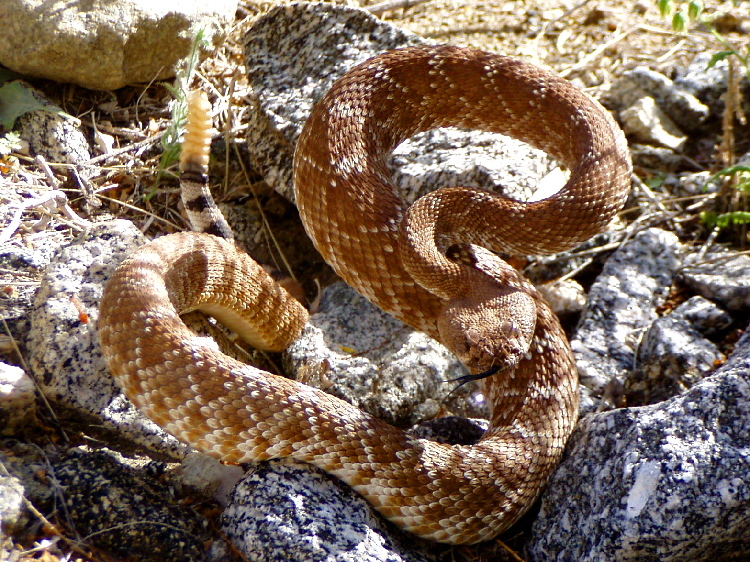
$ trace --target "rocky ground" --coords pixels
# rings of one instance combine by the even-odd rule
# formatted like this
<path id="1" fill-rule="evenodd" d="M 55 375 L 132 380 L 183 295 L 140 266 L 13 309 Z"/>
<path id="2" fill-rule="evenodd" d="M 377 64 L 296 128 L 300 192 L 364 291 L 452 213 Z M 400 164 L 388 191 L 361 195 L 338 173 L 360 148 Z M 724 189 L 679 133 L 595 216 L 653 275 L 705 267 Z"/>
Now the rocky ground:
<path id="1" fill-rule="evenodd" d="M 436 0 L 384 10 L 379 3 L 372 10 L 385 21 L 432 41 L 468 45 L 524 58 L 549 67 L 586 90 L 612 110 L 628 134 L 635 170 L 633 194 L 612 229 L 575 253 L 517 262 L 534 281 L 574 280 L 558 298 L 583 381 L 583 419 L 542 503 L 499 540 L 469 548 L 436 547 L 400 536 L 327 478 L 294 465 L 256 469 L 244 482 L 220 520 L 228 492 L 214 489 L 240 477 L 192 460 L 177 466 L 186 449 L 140 419 L 106 378 L 96 342 L 96 305 L 103 278 L 142 237 L 188 229 L 178 201 L 174 163 L 161 169 L 162 137 L 170 120 L 171 93 L 161 83 L 96 90 L 33 77 L 28 83 L 78 121 L 63 118 L 63 132 L 32 137 L 37 117 L 19 125 L 24 142 L 0 142 L 0 356 L 4 378 L 0 382 L 0 517 L 4 530 L 0 551 L 14 560 L 323 559 L 321 552 L 338 552 L 341 560 L 617 560 L 739 560 L 750 555 L 750 490 L 748 486 L 750 337 L 750 271 L 746 225 L 717 228 L 710 218 L 729 212 L 750 213 L 747 193 L 735 188 L 748 178 L 737 173 L 709 181 L 719 171 L 736 164 L 750 165 L 747 67 L 750 39 L 750 3 L 709 3 L 704 11 L 708 24 L 692 21 L 684 33 L 674 33 L 653 2 L 471 1 Z M 262 49 L 248 81 L 243 37 L 251 28 L 260 44 L 257 19 L 277 4 L 240 2 L 227 40 L 199 68 L 195 82 L 208 92 L 216 110 L 211 184 L 234 228 L 257 260 L 294 273 L 312 302 L 325 286 L 318 317 L 307 338 L 283 357 L 257 358 L 272 370 L 295 372 L 395 424 L 433 423 L 447 413 L 476 417 L 482 413 L 476 390 L 448 402 L 434 375 L 461 371 L 450 354 L 378 313 L 339 284 L 306 239 L 293 205 L 281 195 L 284 166 L 275 161 L 301 124 L 297 109 L 310 101 L 279 84 L 285 77 L 262 68 Z M 537 156 L 496 148 L 464 157 L 484 182 L 506 183 L 502 170 L 510 168 L 521 194 L 551 167 Z M 400 150 L 398 180 L 408 185 L 431 172 L 421 157 L 452 144 L 462 147 L 489 143 L 480 137 L 458 140 L 448 134 Z M 273 506 L 251 503 L 254 498 L 304 497 L 305 508 L 282 506 L 282 519 L 293 519 L 301 531 L 271 531 Z M 291 106 L 279 134 L 259 133 L 269 107 Z M 328 537 L 331 543 L 313 555 L 288 537 Z M 294 51 L 279 66 L 298 64 L 313 82 L 315 62 Z M 710 57 L 729 48 L 738 52 L 708 71 Z M 354 327 L 337 311 L 342 302 L 363 321 Z M 337 333 L 329 351 L 318 351 L 329 329 Z M 320 488 L 326 509 L 301 490 Z M 305 535 L 310 512 L 316 514 L 317 534 Z M 207 471 L 222 473 L 222 478 L 190 479 Z M 379 394 L 371 388 L 391 385 L 398 390 Z M 388 41 L 412 41 L 388 30 Z M 103 80 L 94 69 L 84 83 Z M 294 24 L 276 27 L 292 37 Z M 279 481 L 300 488 L 278 490 Z M 324 524 L 327 510 L 339 515 Z M 356 548 L 345 541 L 360 534 Z M 324 359 L 329 371 L 315 372 Z"/>

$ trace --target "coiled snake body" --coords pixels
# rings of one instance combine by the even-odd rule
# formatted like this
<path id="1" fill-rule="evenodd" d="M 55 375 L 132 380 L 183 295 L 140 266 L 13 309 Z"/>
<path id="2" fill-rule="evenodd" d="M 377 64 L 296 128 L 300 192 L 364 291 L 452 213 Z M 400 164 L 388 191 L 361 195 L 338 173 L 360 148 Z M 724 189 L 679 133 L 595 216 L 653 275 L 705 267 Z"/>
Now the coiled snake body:
<path id="1" fill-rule="evenodd" d="M 603 229 L 623 203 L 630 180 L 630 163 L 624 136 L 604 109 L 564 80 L 518 60 L 457 47 L 414 47 L 388 53 L 361 64 L 341 78 L 315 107 L 298 141 L 294 173 L 297 204 L 305 227 L 321 254 L 349 284 L 386 311 L 443 342 L 475 373 L 499 371 L 483 380 L 492 408 L 491 427 L 475 446 L 450 446 L 414 438 L 317 389 L 243 365 L 217 352 L 186 329 L 177 314 L 198 308 L 213 315 L 257 346 L 280 350 L 297 337 L 307 317 L 301 306 L 273 283 L 256 264 L 225 241 L 206 234 L 189 233 L 167 236 L 146 245 L 120 266 L 104 290 L 99 323 L 103 352 L 114 376 L 132 401 L 157 423 L 183 441 L 222 460 L 238 463 L 286 456 L 314 464 L 349 484 L 392 522 L 419 536 L 448 543 L 473 543 L 491 538 L 517 520 L 538 496 L 560 457 L 577 418 L 577 373 L 567 341 L 557 319 L 531 285 L 489 250 L 518 254 L 557 252 L 572 247 Z M 571 169 L 570 179 L 557 195 L 535 203 L 521 203 L 477 189 L 450 188 L 432 192 L 409 207 L 396 193 L 385 162 L 393 147 L 414 133 L 441 126 L 458 126 L 505 133 L 545 150 Z"/>

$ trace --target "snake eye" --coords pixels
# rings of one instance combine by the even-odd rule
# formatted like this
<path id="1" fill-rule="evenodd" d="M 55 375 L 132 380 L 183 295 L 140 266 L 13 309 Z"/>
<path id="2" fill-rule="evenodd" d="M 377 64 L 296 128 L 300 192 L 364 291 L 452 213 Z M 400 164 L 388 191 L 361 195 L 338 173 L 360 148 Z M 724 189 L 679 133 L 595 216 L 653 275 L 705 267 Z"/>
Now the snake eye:
<path id="1" fill-rule="evenodd" d="M 476 347 L 482 339 L 481 335 L 478 330 L 472 328 L 468 328 L 465 333 L 465 341 L 467 348 Z"/>
<path id="2" fill-rule="evenodd" d="M 519 337 L 520 333 L 519 329 L 516 323 L 511 320 L 503 321 L 500 327 L 501 332 L 507 336 L 513 338 Z"/>

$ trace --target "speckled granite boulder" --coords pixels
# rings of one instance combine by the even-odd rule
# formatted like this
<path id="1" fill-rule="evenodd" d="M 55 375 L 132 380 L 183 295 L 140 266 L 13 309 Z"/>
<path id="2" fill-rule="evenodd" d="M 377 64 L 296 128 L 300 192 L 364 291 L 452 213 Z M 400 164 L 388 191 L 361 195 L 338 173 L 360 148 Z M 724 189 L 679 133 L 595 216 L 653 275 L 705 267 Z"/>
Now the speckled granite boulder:
<path id="1" fill-rule="evenodd" d="M 730 252 L 716 252 L 707 254 L 703 259 L 690 261 L 690 265 L 682 270 L 681 275 L 686 284 L 705 297 L 713 299 L 733 311 L 750 311 L 750 257 Z"/>
<path id="2" fill-rule="evenodd" d="M 665 112 L 681 129 L 689 131 L 698 128 L 708 117 L 710 109 L 688 91 L 676 85 L 667 76 L 646 67 L 637 67 L 624 73 L 621 78 L 613 84 L 609 96 L 617 105 L 616 109 L 624 109 L 631 106 L 639 99 L 650 97 L 654 99 L 659 108 Z"/>
<path id="3" fill-rule="evenodd" d="M 426 41 L 377 18 L 363 10 L 324 3 L 298 3 L 273 9 L 255 23 L 246 36 L 246 63 L 249 80 L 258 102 L 258 111 L 251 112 L 247 140 L 253 167 L 262 173 L 267 184 L 290 200 L 294 200 L 291 177 L 293 153 L 299 133 L 315 102 L 322 97 L 336 79 L 355 65 L 387 50 L 425 43 Z M 395 181 L 409 201 L 437 187 L 458 185 L 512 190 L 519 197 L 529 197 L 541 178 L 557 167 L 545 154 L 517 141 L 493 134 L 446 129 L 420 134 L 405 142 L 395 151 L 391 163 Z"/>
<path id="4" fill-rule="evenodd" d="M 52 461 L 53 473 L 60 487 L 66 510 L 71 522 L 81 535 L 90 537 L 93 544 L 119 557 L 155 562 L 191 560 L 197 562 L 205 559 L 204 541 L 208 538 L 208 523 L 190 509 L 176 504 L 172 490 L 151 477 L 145 467 L 136 469 L 121 462 L 112 454 L 102 451 L 92 452 L 79 449 L 72 449 Z"/>
<path id="5" fill-rule="evenodd" d="M 580 423 L 569 444 L 565 459 L 552 479 L 533 529 L 533 536 L 529 547 L 530 561 L 558 560 L 583 562 L 629 560 L 644 562 L 743 560 L 750 557 L 750 423 L 750 331 L 746 331 L 729 360 L 716 374 L 702 381 L 685 394 L 653 406 L 621 409 L 589 416 Z"/>
<path id="6" fill-rule="evenodd" d="M 100 349 L 96 327 L 99 300 L 106 280 L 122 259 L 146 240 L 129 221 L 120 220 L 96 225 L 68 246 L 63 246 L 46 270 L 31 313 L 31 328 L 27 343 L 29 367 L 38 387 L 50 400 L 79 421 L 87 419 L 117 432 L 142 445 L 173 457 L 181 457 L 188 449 L 147 419 L 123 396 L 108 373 Z"/>
<path id="7" fill-rule="evenodd" d="M 629 137 L 641 143 L 654 146 L 666 148 L 676 152 L 681 152 L 688 138 L 661 109 L 652 97 L 646 96 L 637 101 L 631 106 L 620 112 L 623 130 Z"/>
<path id="8" fill-rule="evenodd" d="M 710 49 L 698 53 L 685 68 L 677 68 L 677 75 L 674 81 L 675 86 L 693 95 L 709 107 L 711 117 L 720 119 L 725 105 L 725 99 L 729 78 L 729 60 L 711 61 L 716 53 Z M 743 96 L 746 112 L 750 88 L 750 79 L 741 79 L 740 86 Z"/>
<path id="9" fill-rule="evenodd" d="M 637 235 L 611 256 L 589 291 L 588 304 L 582 315 L 571 343 L 576 359 L 583 388 L 581 408 L 585 413 L 594 410 L 605 388 L 614 381 L 622 382 L 633 367 L 637 348 L 639 331 L 647 328 L 657 317 L 655 309 L 665 298 L 672 283 L 674 274 L 681 263 L 681 246 L 674 234 L 658 229 L 649 229 Z"/>
<path id="10" fill-rule="evenodd" d="M 197 1 L 193 0 L 150 2 L 135 0 L 101 0 L 97 2 L 52 3 L 41 0 L 3 0 L 0 4 L 0 20 L 3 32 L 0 38 L 0 63 L 21 74 L 77 84 L 92 89 L 115 89 L 129 84 L 173 77 L 175 64 L 189 55 L 192 41 L 200 29 L 205 37 L 215 45 L 220 45 L 234 16 L 238 0 Z"/>
<path id="11" fill-rule="evenodd" d="M 63 111 L 44 97 L 41 93 L 34 91 L 36 96 L 49 109 L 31 111 L 19 117 L 16 122 L 16 126 L 21 138 L 29 144 L 30 154 L 42 156 L 49 162 L 74 164 L 80 166 L 91 158 L 91 153 L 88 141 L 78 120 L 59 114 Z M 81 173 L 85 175 L 86 169 L 81 167 Z"/>
<path id="12" fill-rule="evenodd" d="M 23 482 L 13 474 L 3 473 L 0 476 L 0 529 L 3 535 L 11 535 L 22 530 L 28 522 L 28 514 L 23 503 L 24 495 L 24 489 Z M 10 554 L 6 549 L 4 537 L 0 536 L 0 557 L 4 560 L 9 560 Z M 5 461 L 4 455 L 0 454 L 0 461 Z"/>
<path id="13" fill-rule="evenodd" d="M 677 307 L 670 313 L 655 320 L 644 335 L 638 348 L 635 367 L 625 380 L 625 397 L 628 404 L 644 405 L 657 403 L 682 393 L 714 371 L 716 366 L 724 362 L 727 357 L 708 336 L 720 334 L 732 324 L 731 316 L 710 301 L 697 295 Z"/>
<path id="14" fill-rule="evenodd" d="M 284 364 L 287 371 L 296 373 L 298 379 L 305 380 L 396 426 L 408 427 L 437 415 L 442 406 L 469 417 L 487 415 L 486 406 L 476 384 L 468 384 L 453 394 L 448 402 L 444 403 L 458 383 L 446 382 L 468 373 L 455 356 L 439 343 L 423 334 L 415 331 L 374 306 L 344 283 L 338 282 L 324 289 L 318 312 L 311 317 L 308 326 L 301 335 L 284 353 Z"/>
<path id="15" fill-rule="evenodd" d="M 222 516 L 222 529 L 243 554 L 255 562 L 321 561 L 332 562 L 378 562 L 425 561 L 434 559 L 422 551 L 422 541 L 404 535 L 377 515 L 363 498 L 331 476 L 308 465 L 287 461 L 272 461 L 255 464 L 233 491 L 230 505 Z"/>
<path id="16" fill-rule="evenodd" d="M 36 417 L 36 403 L 34 382 L 22 368 L 0 361 L 0 436 L 8 436 L 38 424 Z"/>

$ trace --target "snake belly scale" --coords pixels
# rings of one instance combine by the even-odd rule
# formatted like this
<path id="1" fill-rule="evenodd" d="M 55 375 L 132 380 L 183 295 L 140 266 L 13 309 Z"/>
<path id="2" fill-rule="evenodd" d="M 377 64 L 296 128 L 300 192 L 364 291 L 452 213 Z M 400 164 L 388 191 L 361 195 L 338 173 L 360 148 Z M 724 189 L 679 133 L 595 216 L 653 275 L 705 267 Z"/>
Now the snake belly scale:
<path id="1" fill-rule="evenodd" d="M 319 390 L 248 366 L 222 355 L 184 327 L 178 314 L 197 308 L 213 315 L 256 346 L 279 350 L 298 337 L 308 313 L 252 261 L 226 241 L 207 234 L 186 233 L 162 237 L 136 251 L 114 272 L 101 301 L 99 326 L 102 349 L 113 375 L 130 399 L 160 426 L 195 448 L 230 463 L 288 457 L 314 464 L 350 485 L 390 521 L 423 538 L 457 544 L 489 540 L 517 520 L 536 499 L 559 460 L 577 418 L 578 394 L 577 372 L 568 343 L 555 316 L 530 283 L 489 250 L 516 254 L 549 253 L 572 247 L 603 229 L 622 205 L 629 187 L 631 167 L 624 136 L 604 108 L 562 79 L 519 60 L 459 47 L 427 46 L 389 52 L 361 64 L 339 79 L 314 109 L 298 141 L 294 170 L 296 201 L 305 227 L 321 254 L 348 283 L 384 310 L 445 343 L 475 373 L 498 370 L 483 381 L 492 409 L 489 431 L 471 447 L 440 444 L 413 437 Z M 478 189 L 451 188 L 432 192 L 410 207 L 397 195 L 387 168 L 387 157 L 397 144 L 417 132 L 441 126 L 457 126 L 505 133 L 550 153 L 570 169 L 570 179 L 557 195 L 535 203 L 521 203 Z"/>

